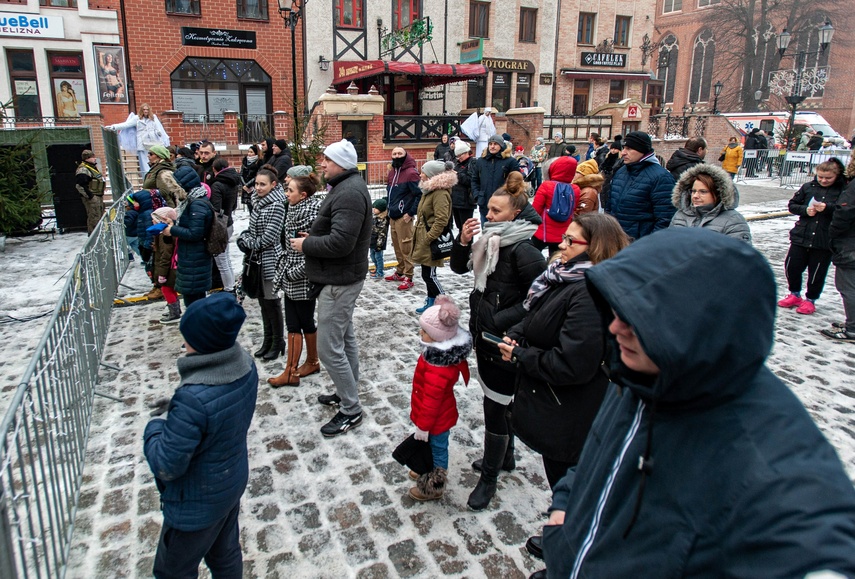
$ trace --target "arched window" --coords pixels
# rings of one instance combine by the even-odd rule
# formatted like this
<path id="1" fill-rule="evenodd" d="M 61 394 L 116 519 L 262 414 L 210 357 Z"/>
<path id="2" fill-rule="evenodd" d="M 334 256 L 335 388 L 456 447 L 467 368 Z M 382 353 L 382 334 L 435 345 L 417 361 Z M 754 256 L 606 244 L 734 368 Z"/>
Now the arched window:
<path id="1" fill-rule="evenodd" d="M 664 81 L 665 91 L 665 103 L 674 103 L 674 93 L 679 50 L 677 39 L 673 34 L 668 34 L 660 43 L 657 73 L 657 79 Z"/>
<path id="2" fill-rule="evenodd" d="M 223 111 L 230 110 L 252 116 L 260 116 L 269 114 L 271 99 L 271 78 L 254 60 L 242 60 L 187 57 L 171 75 L 171 80 L 174 110 L 184 112 L 184 121 L 224 121 Z"/>
<path id="3" fill-rule="evenodd" d="M 715 51 L 715 42 L 712 29 L 705 29 L 696 38 L 693 49 L 692 71 L 689 98 L 690 102 L 709 102 Z"/>

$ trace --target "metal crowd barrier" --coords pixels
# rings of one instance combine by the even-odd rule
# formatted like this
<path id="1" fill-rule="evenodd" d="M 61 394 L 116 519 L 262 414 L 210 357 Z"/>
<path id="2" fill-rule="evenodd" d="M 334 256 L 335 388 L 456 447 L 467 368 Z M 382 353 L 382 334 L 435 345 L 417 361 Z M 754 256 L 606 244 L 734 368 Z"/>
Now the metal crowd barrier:
<path id="1" fill-rule="evenodd" d="M 53 314 L 18 387 L 0 427 L 0 574 L 3 579 L 65 577 L 79 496 L 100 361 L 108 332 L 112 305 L 120 281 L 128 265 L 128 249 L 124 233 L 124 206 L 121 195 L 101 220 L 75 259 Z"/>
<path id="2" fill-rule="evenodd" d="M 386 185 L 391 158 L 390 160 L 376 161 L 358 163 L 357 169 L 363 177 L 369 186 L 376 185 Z M 426 160 L 422 159 L 416 159 L 416 169 L 420 170 Z"/>
<path id="3" fill-rule="evenodd" d="M 770 179 L 778 176 L 780 168 L 780 159 L 783 152 L 775 149 L 749 149 L 744 151 L 743 162 L 737 174 L 737 181 L 746 181 L 752 179 Z"/>
<path id="4" fill-rule="evenodd" d="M 780 173 L 780 186 L 788 188 L 797 188 L 813 179 L 816 166 L 832 158 L 838 158 L 846 167 L 853 151 L 846 149 L 831 149 L 831 150 L 811 152 L 793 151 L 788 152 L 782 161 Z"/>

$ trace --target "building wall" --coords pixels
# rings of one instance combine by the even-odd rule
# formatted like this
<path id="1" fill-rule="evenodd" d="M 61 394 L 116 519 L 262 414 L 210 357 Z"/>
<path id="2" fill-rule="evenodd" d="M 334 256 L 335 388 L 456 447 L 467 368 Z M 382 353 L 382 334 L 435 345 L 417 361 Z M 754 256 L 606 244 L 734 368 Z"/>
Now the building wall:
<path id="1" fill-rule="evenodd" d="M 23 14 L 32 19 L 42 17 L 61 20 L 64 32 L 61 38 L 47 38 L 38 34 L 17 34 L 0 36 L 4 54 L 0 60 L 0 102 L 9 103 L 13 93 L 6 52 L 15 49 L 29 50 L 33 52 L 41 115 L 45 117 L 59 116 L 51 80 L 48 52 L 82 53 L 86 104 L 85 111 L 100 112 L 97 68 L 94 57 L 93 44 L 119 44 L 119 25 L 117 15 L 118 0 L 98 0 L 94 2 L 79 0 L 77 9 L 40 7 L 38 0 L 28 0 L 22 4 L 10 4 L 0 3 L 0 18 L 11 19 Z M 39 32 L 36 28 L 28 27 L 28 31 Z M 12 117 L 15 113 L 10 109 L 7 113 Z"/>

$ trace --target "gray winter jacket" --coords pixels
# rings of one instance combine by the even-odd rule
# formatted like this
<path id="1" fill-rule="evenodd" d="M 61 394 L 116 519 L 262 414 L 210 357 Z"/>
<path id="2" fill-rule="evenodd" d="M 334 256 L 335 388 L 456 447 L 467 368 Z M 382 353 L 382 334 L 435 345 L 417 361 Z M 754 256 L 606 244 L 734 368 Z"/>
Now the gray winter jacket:
<path id="1" fill-rule="evenodd" d="M 734 185 L 729 174 L 722 169 L 709 164 L 699 164 L 685 171 L 673 189 L 672 202 L 677 209 L 671 221 L 670 227 L 701 227 L 740 239 L 750 244 L 751 240 L 750 228 L 744 217 L 734 209 L 736 197 Z M 714 181 L 720 202 L 713 206 L 693 207 L 691 201 L 691 188 L 699 174 L 709 175 Z"/>

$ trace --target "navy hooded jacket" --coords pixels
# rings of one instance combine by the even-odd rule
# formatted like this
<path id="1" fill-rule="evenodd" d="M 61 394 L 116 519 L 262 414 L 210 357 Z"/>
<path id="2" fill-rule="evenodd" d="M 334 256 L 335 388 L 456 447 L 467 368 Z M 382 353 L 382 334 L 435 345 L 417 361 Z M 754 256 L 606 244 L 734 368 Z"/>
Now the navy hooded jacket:
<path id="1" fill-rule="evenodd" d="M 618 170 L 611 181 L 609 196 L 609 206 L 604 208 L 606 212 L 617 218 L 627 235 L 636 240 L 657 230 L 667 228 L 676 210 L 671 201 L 671 194 L 676 181 L 667 170 L 660 165 L 653 154 L 637 162 L 625 165 Z"/>
<path id="2" fill-rule="evenodd" d="M 682 228 L 657 232 L 589 270 L 586 276 L 596 301 L 634 328 L 645 352 L 661 371 L 656 377 L 632 372 L 617 359 L 610 363 L 613 382 L 587 440 L 579 464 L 555 488 L 552 508 L 565 511 L 565 525 L 545 526 L 543 542 L 549 577 L 802 577 L 811 571 L 830 570 L 855 577 L 855 491 L 835 452 L 793 393 L 764 364 L 772 346 L 776 305 L 775 280 L 766 259 L 746 243 L 701 228 Z"/>

